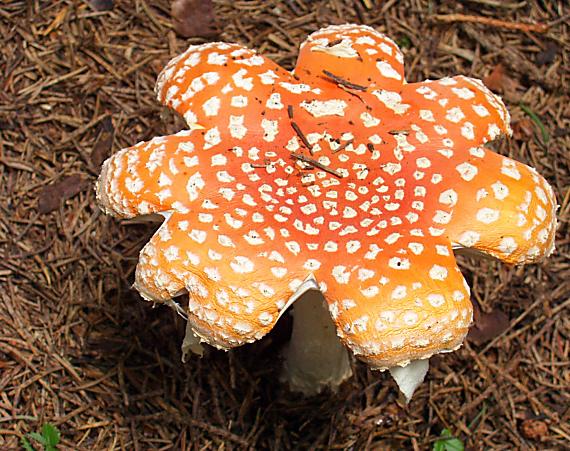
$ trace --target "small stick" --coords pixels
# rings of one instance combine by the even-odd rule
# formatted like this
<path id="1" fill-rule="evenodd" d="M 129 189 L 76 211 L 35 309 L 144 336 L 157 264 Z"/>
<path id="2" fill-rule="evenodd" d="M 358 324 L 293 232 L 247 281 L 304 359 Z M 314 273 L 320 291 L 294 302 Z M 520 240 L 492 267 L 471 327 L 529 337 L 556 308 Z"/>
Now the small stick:
<path id="1" fill-rule="evenodd" d="M 261 164 L 249 163 L 252 168 L 267 168 L 267 166 L 271 165 L 271 161 L 267 158 L 265 158 L 263 164 Z"/>
<path id="2" fill-rule="evenodd" d="M 478 23 L 491 26 L 526 32 L 534 32 L 543 33 L 548 30 L 549 26 L 545 24 L 530 24 L 511 22 L 486 17 L 460 14 L 450 14 L 446 15 L 436 15 L 432 18 L 441 22 L 451 23 L 454 22 L 463 22 Z"/>
<path id="3" fill-rule="evenodd" d="M 295 131 L 302 142 L 309 150 L 312 155 L 313 153 L 312 147 L 311 145 L 306 137 L 299 127 L 296 123 L 292 121 L 291 124 L 292 127 Z"/>
<path id="4" fill-rule="evenodd" d="M 356 90 L 361 91 L 366 91 L 368 88 L 365 86 L 356 84 L 349 81 L 339 76 L 335 75 L 330 72 L 326 70 L 322 70 L 323 74 L 328 78 L 340 85 L 342 85 L 346 87 L 347 88 Z"/>
<path id="5" fill-rule="evenodd" d="M 301 154 L 291 153 L 292 157 L 302 162 L 307 163 L 333 175 L 340 178 L 343 178 L 343 175 L 337 171 L 321 163 L 316 160 Z"/>
<path id="6" fill-rule="evenodd" d="M 347 141 L 338 147 L 337 149 L 333 150 L 332 151 L 333 155 L 334 154 L 343 150 L 349 145 L 353 143 L 354 141 L 353 139 L 349 139 L 351 140 Z"/>
<path id="7" fill-rule="evenodd" d="M 289 119 L 293 119 L 293 107 L 292 105 L 288 105 L 287 110 Z"/>
<path id="8" fill-rule="evenodd" d="M 405 135 L 405 136 L 409 135 L 409 130 L 391 130 L 387 132 L 392 135 Z"/>

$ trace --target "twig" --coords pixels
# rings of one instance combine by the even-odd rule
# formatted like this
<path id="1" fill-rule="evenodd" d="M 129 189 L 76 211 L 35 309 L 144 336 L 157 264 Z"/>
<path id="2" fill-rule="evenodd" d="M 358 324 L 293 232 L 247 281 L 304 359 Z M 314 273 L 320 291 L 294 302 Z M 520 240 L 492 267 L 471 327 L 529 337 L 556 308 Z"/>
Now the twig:
<path id="1" fill-rule="evenodd" d="M 353 143 L 354 141 L 353 139 L 349 139 L 351 140 L 347 141 L 341 145 L 336 149 L 332 150 L 333 155 L 334 154 L 343 150 L 349 145 Z"/>
<path id="2" fill-rule="evenodd" d="M 321 163 L 316 160 L 301 154 L 291 153 L 292 157 L 298 160 L 311 165 L 324 171 L 336 176 L 336 177 L 343 178 L 343 175 L 339 172 Z"/>
<path id="3" fill-rule="evenodd" d="M 306 137 L 299 127 L 295 122 L 291 122 L 291 125 L 302 142 L 309 150 L 311 154 L 313 154 L 312 145 L 311 145 Z"/>
<path id="4" fill-rule="evenodd" d="M 446 15 L 436 15 L 432 17 L 434 20 L 447 23 L 460 22 L 464 22 L 477 23 L 496 27 L 522 31 L 525 32 L 533 32 L 544 33 L 549 29 L 549 25 L 543 24 L 530 24 L 511 22 L 486 17 L 460 14 L 450 14 Z"/>
<path id="5" fill-rule="evenodd" d="M 366 91 L 368 88 L 365 86 L 353 83 L 349 81 L 326 70 L 322 70 L 323 74 L 328 78 L 329 78 L 336 83 L 350 89 L 352 89 L 360 91 Z"/>

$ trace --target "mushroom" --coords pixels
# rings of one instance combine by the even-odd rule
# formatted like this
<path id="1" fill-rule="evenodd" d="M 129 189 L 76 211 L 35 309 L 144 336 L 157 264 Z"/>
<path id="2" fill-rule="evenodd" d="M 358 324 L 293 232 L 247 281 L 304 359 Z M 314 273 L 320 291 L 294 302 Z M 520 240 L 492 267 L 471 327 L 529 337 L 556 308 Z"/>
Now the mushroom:
<path id="1" fill-rule="evenodd" d="M 513 264 L 534 262 L 550 254 L 554 247 L 556 201 L 551 187 L 534 169 L 484 148 L 484 144 L 510 132 L 508 109 L 478 80 L 461 76 L 417 83 L 405 83 L 402 53 L 393 41 L 366 25 L 340 25 L 318 30 L 303 43 L 294 74 L 239 44 L 216 43 L 194 46 L 168 63 L 155 85 L 158 101 L 182 114 L 190 129 L 123 149 L 104 163 L 96 192 L 103 211 L 124 218 L 153 213 L 164 215 L 164 222 L 141 252 L 133 286 L 149 301 L 169 304 L 188 316 L 188 332 L 184 348 L 200 352 L 202 343 L 225 350 L 258 340 L 268 333 L 288 307 L 295 303 L 293 335 L 285 356 L 285 376 L 296 389 L 313 394 L 328 385 L 334 387 L 352 374 L 346 349 L 376 370 L 389 370 L 408 399 L 425 376 L 430 356 L 460 348 L 473 318 L 469 289 L 455 261 L 454 250 L 468 248 Z M 183 309 L 173 298 L 187 292 L 189 305 Z"/>

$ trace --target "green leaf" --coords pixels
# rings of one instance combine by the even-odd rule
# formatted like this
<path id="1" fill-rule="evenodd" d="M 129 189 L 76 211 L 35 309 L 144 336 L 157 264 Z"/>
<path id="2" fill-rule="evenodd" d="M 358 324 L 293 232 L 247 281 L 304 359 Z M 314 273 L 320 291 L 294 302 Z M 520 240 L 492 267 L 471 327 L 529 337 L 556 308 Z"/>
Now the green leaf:
<path id="1" fill-rule="evenodd" d="M 43 435 L 40 434 L 35 432 L 31 432 L 25 435 L 39 442 L 43 445 L 46 445 L 47 443 Z"/>
<path id="2" fill-rule="evenodd" d="M 453 436 L 449 429 L 443 429 L 440 435 L 441 438 L 435 441 L 433 447 L 433 451 L 464 451 L 464 446 L 463 442 L 459 439 Z"/>
<path id="3" fill-rule="evenodd" d="M 27 438 L 23 437 L 22 436 L 21 443 L 21 444 L 25 451 L 35 451 L 35 450 L 32 446 Z"/>
<path id="4" fill-rule="evenodd" d="M 55 447 L 59 443 L 60 439 L 60 434 L 57 428 L 49 423 L 45 423 L 42 428 L 42 434 L 45 438 L 47 447 Z"/>

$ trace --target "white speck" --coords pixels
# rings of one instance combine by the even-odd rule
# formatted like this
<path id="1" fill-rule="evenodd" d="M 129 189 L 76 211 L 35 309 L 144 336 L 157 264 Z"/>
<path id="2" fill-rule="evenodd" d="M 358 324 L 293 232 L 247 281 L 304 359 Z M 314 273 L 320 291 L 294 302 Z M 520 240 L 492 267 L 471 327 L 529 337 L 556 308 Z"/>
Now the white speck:
<path id="1" fill-rule="evenodd" d="M 448 213 L 441 210 L 437 210 L 436 213 L 433 218 L 432 218 L 435 223 L 440 224 L 447 224 L 450 222 L 451 218 L 451 214 Z"/>
<path id="2" fill-rule="evenodd" d="M 433 113 L 431 110 L 427 110 L 423 109 L 425 110 L 420 110 L 419 114 L 420 118 L 426 121 L 430 122 L 434 122 L 435 120 Z"/>
<path id="3" fill-rule="evenodd" d="M 280 110 L 284 108 L 284 106 L 282 102 L 281 101 L 281 95 L 278 93 L 272 93 L 269 97 L 266 103 L 267 108 L 271 109 Z"/>
<path id="4" fill-rule="evenodd" d="M 208 213 L 199 213 L 198 216 L 198 221 L 204 223 L 209 223 L 213 222 L 213 215 Z"/>
<path id="5" fill-rule="evenodd" d="M 471 140 L 475 139 L 474 129 L 474 125 L 470 122 L 465 122 L 461 128 L 461 135 L 465 138 L 469 140 Z"/>
<path id="6" fill-rule="evenodd" d="M 383 168 L 382 169 L 386 172 L 391 175 L 393 175 L 401 171 L 401 164 L 397 163 L 390 163 L 392 162 L 385 164 Z"/>
<path id="7" fill-rule="evenodd" d="M 411 251 L 412 252 L 417 255 L 421 255 L 423 252 L 424 248 L 423 244 L 415 242 L 410 242 L 408 245 L 408 247 Z"/>
<path id="8" fill-rule="evenodd" d="M 464 293 L 458 290 L 457 290 L 453 292 L 452 296 L 454 301 L 458 302 L 462 301 L 465 297 Z"/>
<path id="9" fill-rule="evenodd" d="M 377 69 L 379 70 L 381 75 L 387 78 L 390 78 L 398 80 L 402 80 L 402 77 L 400 73 L 391 66 L 388 62 L 384 61 L 378 61 L 376 64 Z"/>
<path id="10" fill-rule="evenodd" d="M 218 53 L 217 52 L 213 52 L 208 55 L 208 59 L 207 60 L 208 64 L 217 65 L 224 65 L 227 61 L 227 55 Z"/>
<path id="11" fill-rule="evenodd" d="M 433 265 L 429 272 L 430 277 L 435 280 L 438 280 L 442 281 L 446 279 L 448 275 L 448 273 L 447 269 L 441 266 L 437 265 Z"/>
<path id="12" fill-rule="evenodd" d="M 221 143 L 221 136 L 219 131 L 217 127 L 214 127 L 206 132 L 204 136 L 204 142 L 205 140 L 204 148 L 205 150 L 210 148 Z"/>
<path id="13" fill-rule="evenodd" d="M 262 127 L 264 131 L 264 135 L 263 139 L 268 142 L 273 142 L 278 133 L 278 121 L 274 120 L 269 120 L 264 118 L 261 123 L 261 127 Z"/>
<path id="14" fill-rule="evenodd" d="M 391 296 L 392 299 L 397 300 L 403 299 L 405 298 L 407 294 L 407 290 L 406 286 L 400 285 L 399 285 L 392 291 Z"/>
<path id="15" fill-rule="evenodd" d="M 492 188 L 496 199 L 500 200 L 504 200 L 509 194 L 509 190 L 508 187 L 499 181 L 491 185 Z"/>
<path id="16" fill-rule="evenodd" d="M 169 262 L 180 259 L 179 258 L 179 248 L 173 245 L 167 248 L 164 252 L 164 256 Z"/>
<path id="17" fill-rule="evenodd" d="M 537 186 L 536 186 L 534 191 L 539 199 L 544 205 L 548 205 L 548 199 L 545 192 L 541 187 Z"/>
<path id="18" fill-rule="evenodd" d="M 214 96 L 209 99 L 205 101 L 202 107 L 206 116 L 217 116 L 220 108 L 221 103 L 219 97 L 215 96 Z"/>
<path id="19" fill-rule="evenodd" d="M 410 268 L 410 264 L 409 260 L 405 258 L 394 257 L 390 258 L 390 259 L 388 264 L 391 268 L 399 270 L 406 270 Z"/>
<path id="20" fill-rule="evenodd" d="M 480 239 L 480 234 L 474 231 L 467 231 L 463 233 L 462 233 L 458 240 L 458 243 L 465 247 L 471 247 L 475 245 Z"/>
<path id="21" fill-rule="evenodd" d="M 492 223 L 498 220 L 500 215 L 500 211 L 485 207 L 477 211 L 476 217 L 478 221 L 488 224 Z"/>
<path id="22" fill-rule="evenodd" d="M 229 125 L 228 127 L 230 131 L 230 135 L 234 138 L 241 139 L 245 136 L 247 132 L 247 128 L 243 125 L 244 123 L 244 115 L 236 116 L 231 115 L 229 119 Z"/>
<path id="23" fill-rule="evenodd" d="M 247 106 L 248 104 L 248 98 L 245 96 L 240 95 L 236 96 L 231 97 L 231 106 L 237 108 L 243 108 Z"/>
<path id="24" fill-rule="evenodd" d="M 501 241 L 498 247 L 499 250 L 507 255 L 509 255 L 513 253 L 518 247 L 517 243 L 513 237 L 506 237 L 501 240 Z"/>
<path id="25" fill-rule="evenodd" d="M 267 326 L 271 324 L 273 320 L 273 315 L 267 312 L 262 312 L 258 317 L 259 320 L 262 325 Z"/>
<path id="26" fill-rule="evenodd" d="M 445 256 L 449 256 L 450 255 L 448 247 L 444 245 L 436 245 L 436 253 L 439 255 Z"/>
<path id="27" fill-rule="evenodd" d="M 448 189 L 448 190 L 442 192 L 439 197 L 439 202 L 445 205 L 454 206 L 456 205 L 458 198 L 458 196 L 456 192 L 452 189 Z"/>
<path id="28" fill-rule="evenodd" d="M 125 181 L 126 188 L 132 193 L 136 193 L 140 191 L 144 186 L 144 183 L 140 178 L 134 179 L 130 177 L 127 177 Z"/>
<path id="29" fill-rule="evenodd" d="M 316 118 L 321 117 L 334 115 L 339 116 L 344 116 L 344 111 L 348 105 L 345 101 L 336 99 L 326 100 L 327 101 L 313 100 L 308 102 L 306 101 L 301 102 L 300 106 L 303 108 Z"/>
<path id="30" fill-rule="evenodd" d="M 490 139 L 490 140 L 494 140 L 496 137 L 500 136 L 502 132 L 501 131 L 499 127 L 495 124 L 493 123 L 489 125 L 488 130 L 488 135 Z"/>
<path id="31" fill-rule="evenodd" d="M 295 241 L 289 241 L 285 243 L 285 244 L 288 250 L 295 255 L 297 255 L 300 253 L 301 249 L 299 244 Z"/>
<path id="32" fill-rule="evenodd" d="M 480 158 L 482 158 L 485 156 L 485 152 L 483 148 L 477 147 L 472 147 L 474 148 L 470 148 L 469 151 L 470 155 Z"/>
<path id="33" fill-rule="evenodd" d="M 240 69 L 239 71 L 232 76 L 232 78 L 236 87 L 241 88 L 247 91 L 251 91 L 253 87 L 253 85 L 252 78 L 243 78 L 247 73 L 247 69 Z"/>
<path id="34" fill-rule="evenodd" d="M 200 191 L 205 187 L 205 183 L 200 173 L 197 172 L 189 178 L 186 186 L 186 190 L 189 196 L 190 201 L 193 201 L 197 199 Z"/>
<path id="35" fill-rule="evenodd" d="M 361 113 L 360 118 L 362 121 L 364 126 L 368 128 L 371 127 L 377 126 L 381 121 L 377 118 L 373 116 L 369 113 L 368 112 L 365 112 Z"/>
<path id="36" fill-rule="evenodd" d="M 227 159 L 224 155 L 220 154 L 216 154 L 211 157 L 211 165 L 214 166 L 225 166 L 227 163 Z"/>
<path id="37" fill-rule="evenodd" d="M 247 273 L 251 273 L 254 269 L 254 265 L 252 261 L 246 257 L 242 256 L 235 256 L 233 260 L 229 263 L 234 272 L 242 274 Z"/>
<path id="38" fill-rule="evenodd" d="M 370 298 L 377 296 L 379 292 L 379 287 L 374 285 L 364 289 L 360 289 L 360 291 L 365 297 Z"/>
<path id="39" fill-rule="evenodd" d="M 402 319 L 405 325 L 411 326 L 417 323 L 418 319 L 418 315 L 416 312 L 412 311 L 408 311 L 403 315 Z"/>
<path id="40" fill-rule="evenodd" d="M 381 90 L 375 90 L 371 93 L 378 98 L 385 106 L 393 111 L 398 115 L 403 115 L 410 107 L 410 105 L 401 103 L 402 98 L 397 92 Z"/>
<path id="41" fill-rule="evenodd" d="M 204 231 L 195 229 L 192 229 L 189 235 L 190 238 L 200 244 L 204 243 L 208 234 Z"/>
<path id="42" fill-rule="evenodd" d="M 477 104 L 476 105 L 472 105 L 472 107 L 476 114 L 481 117 L 485 117 L 490 115 L 489 111 L 488 110 L 485 106 Z"/>
<path id="43" fill-rule="evenodd" d="M 309 259 L 304 263 L 303 268 L 310 271 L 314 271 L 319 269 L 321 265 L 320 261 L 319 261 L 315 259 Z"/>
<path id="44" fill-rule="evenodd" d="M 429 294 L 427 298 L 429 302 L 432 306 L 437 308 L 438 307 L 442 306 L 444 304 L 445 300 L 444 296 L 443 296 L 439 294 Z"/>
<path id="45" fill-rule="evenodd" d="M 456 166 L 456 169 L 464 180 L 469 181 L 470 181 L 477 175 L 478 171 L 477 167 L 476 167 L 471 164 L 467 162 L 462 163 Z"/>
<path id="46" fill-rule="evenodd" d="M 320 52 L 337 57 L 344 58 L 358 58 L 359 56 L 358 52 L 352 47 L 352 41 L 349 39 L 343 39 L 342 41 L 336 44 L 331 46 L 327 45 L 313 45 L 309 50 L 316 52 Z"/>
<path id="47" fill-rule="evenodd" d="M 467 88 L 457 88 L 455 87 L 451 89 L 453 93 L 455 93 L 459 98 L 464 99 L 471 99 L 475 97 L 475 93 L 471 90 Z"/>
<path id="48" fill-rule="evenodd" d="M 460 121 L 465 118 L 465 116 L 461 109 L 459 107 L 455 107 L 448 110 L 446 115 L 446 119 L 451 122 L 456 123 Z"/>
<path id="49" fill-rule="evenodd" d="M 267 85 L 269 85 L 274 84 L 275 80 L 279 78 L 280 77 L 271 70 L 268 70 L 267 72 L 260 74 L 259 75 L 262 84 Z"/>
<path id="50" fill-rule="evenodd" d="M 332 271 L 333 276 L 339 284 L 348 284 L 350 277 L 350 272 L 345 271 L 347 267 L 340 265 L 339 266 L 335 266 Z"/>
<path id="51" fill-rule="evenodd" d="M 355 240 L 352 240 L 347 242 L 346 247 L 347 252 L 351 254 L 354 253 L 359 250 L 361 246 L 360 242 Z"/>

